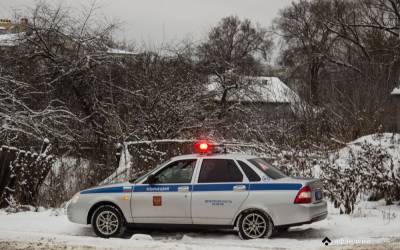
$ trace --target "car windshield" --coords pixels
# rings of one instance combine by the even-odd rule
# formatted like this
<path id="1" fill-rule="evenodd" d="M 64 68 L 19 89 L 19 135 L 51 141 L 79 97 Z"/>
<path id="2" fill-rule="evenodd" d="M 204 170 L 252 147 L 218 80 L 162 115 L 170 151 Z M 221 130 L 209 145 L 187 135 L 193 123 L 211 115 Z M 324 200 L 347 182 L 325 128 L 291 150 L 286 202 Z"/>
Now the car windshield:
<path id="1" fill-rule="evenodd" d="M 161 164 L 156 166 L 156 167 L 149 171 L 145 174 L 141 176 L 136 179 L 135 179 L 133 183 L 136 184 L 140 182 L 146 178 L 146 177 L 152 173 L 157 171 L 162 167 L 166 165 L 166 164 L 170 162 L 170 160 L 169 160 L 165 162 L 164 162 Z"/>
<path id="2" fill-rule="evenodd" d="M 249 161 L 269 177 L 272 179 L 280 179 L 288 176 L 283 173 L 283 172 L 269 163 L 268 163 L 266 159 L 262 158 L 257 158 L 253 159 L 250 159 Z"/>

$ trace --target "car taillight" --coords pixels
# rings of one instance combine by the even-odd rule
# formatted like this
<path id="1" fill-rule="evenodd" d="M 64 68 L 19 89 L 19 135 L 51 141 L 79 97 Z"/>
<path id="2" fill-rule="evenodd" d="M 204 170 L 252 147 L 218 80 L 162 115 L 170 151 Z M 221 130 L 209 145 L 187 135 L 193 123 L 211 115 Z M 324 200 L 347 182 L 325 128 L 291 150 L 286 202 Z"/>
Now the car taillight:
<path id="1" fill-rule="evenodd" d="M 311 203 L 311 199 L 312 195 L 311 188 L 308 186 L 303 186 L 299 191 L 295 199 L 294 203 L 297 204 L 302 204 Z"/>

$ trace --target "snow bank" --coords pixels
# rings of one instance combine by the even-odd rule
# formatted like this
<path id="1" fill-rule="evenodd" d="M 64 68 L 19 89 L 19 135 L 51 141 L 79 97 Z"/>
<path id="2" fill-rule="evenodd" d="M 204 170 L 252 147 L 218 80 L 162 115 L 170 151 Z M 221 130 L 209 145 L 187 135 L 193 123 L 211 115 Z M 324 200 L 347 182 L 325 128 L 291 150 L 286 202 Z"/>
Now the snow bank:
<path id="1" fill-rule="evenodd" d="M 139 240 L 152 241 L 153 239 L 150 235 L 146 234 L 135 234 L 129 239 L 134 240 Z"/>
<path id="2" fill-rule="evenodd" d="M 29 211 L 25 212 L 13 213 L 8 213 L 4 210 L 0 210 L 0 232 L 5 231 L 39 233 L 48 233 L 66 235 L 72 235 L 95 236 L 92 232 L 90 227 L 80 225 L 69 222 L 67 218 L 63 209 L 50 209 L 45 211 L 37 212 Z"/>
<path id="3" fill-rule="evenodd" d="M 383 201 L 377 202 L 365 202 L 357 206 L 355 215 L 340 215 L 338 210 L 329 205 L 329 214 L 327 219 L 313 224 L 292 228 L 288 231 L 277 235 L 271 239 L 247 240 L 249 241 L 240 240 L 236 232 L 220 230 L 210 231 L 177 231 L 137 230 L 125 239 L 103 239 L 95 237 L 90 227 L 71 223 L 67 219 L 62 210 L 49 210 L 42 212 L 24 212 L 13 214 L 7 214 L 4 210 L 0 210 L 0 248 L 2 242 L 14 243 L 21 249 L 35 249 L 35 246 L 45 245 L 53 249 L 81 249 L 87 247 L 93 247 L 97 249 L 197 249 L 201 250 L 210 249 L 214 250 L 223 249 L 309 249 L 318 249 L 325 247 L 320 241 L 327 236 L 332 240 L 332 245 L 340 246 L 362 242 L 364 244 L 379 244 L 395 239 L 400 239 L 400 207 L 396 205 L 385 206 Z"/>
<path id="4" fill-rule="evenodd" d="M 382 133 L 384 134 L 375 134 L 362 137 L 354 141 L 349 143 L 343 148 L 337 152 L 330 155 L 329 160 L 324 163 L 321 167 L 322 172 L 320 177 L 324 184 L 324 190 L 326 195 L 345 213 L 355 213 L 355 205 L 361 201 L 383 199 L 389 204 L 400 199 L 400 170 L 400 134 Z"/>
<path id="5" fill-rule="evenodd" d="M 338 151 L 338 158 L 334 161 L 337 165 L 344 168 L 349 166 L 350 161 L 362 151 L 362 144 L 369 144 L 374 146 L 378 146 L 384 150 L 389 154 L 392 159 L 394 165 L 394 169 L 400 169 L 400 134 L 388 133 L 383 133 L 381 134 L 374 134 L 361 137 L 347 144 L 347 146 Z"/>
<path id="6" fill-rule="evenodd" d="M 394 88 L 391 93 L 391 95 L 400 95 L 400 87 L 396 87 L 398 88 Z"/>

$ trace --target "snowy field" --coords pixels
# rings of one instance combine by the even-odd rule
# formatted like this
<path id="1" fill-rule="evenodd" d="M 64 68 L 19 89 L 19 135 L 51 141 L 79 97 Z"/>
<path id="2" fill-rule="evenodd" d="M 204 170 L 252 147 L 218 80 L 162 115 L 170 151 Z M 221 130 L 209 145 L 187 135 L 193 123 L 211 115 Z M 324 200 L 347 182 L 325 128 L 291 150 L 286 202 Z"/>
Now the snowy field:
<path id="1" fill-rule="evenodd" d="M 243 241 L 239 239 L 235 232 L 229 231 L 147 231 L 130 231 L 124 239 L 103 239 L 95 237 L 90 227 L 70 223 L 62 210 L 49 210 L 38 212 L 23 212 L 15 214 L 7 214 L 4 210 L 0 210 L 0 249 L 133 249 L 214 249 L 309 249 L 320 249 L 328 248 L 320 242 L 326 236 L 333 240 L 328 249 L 400 249 L 400 205 L 384 206 L 382 202 L 367 202 L 359 205 L 354 215 L 339 215 L 338 211 L 330 206 L 327 220 L 308 225 L 292 228 L 287 232 L 281 233 L 270 239 Z"/>

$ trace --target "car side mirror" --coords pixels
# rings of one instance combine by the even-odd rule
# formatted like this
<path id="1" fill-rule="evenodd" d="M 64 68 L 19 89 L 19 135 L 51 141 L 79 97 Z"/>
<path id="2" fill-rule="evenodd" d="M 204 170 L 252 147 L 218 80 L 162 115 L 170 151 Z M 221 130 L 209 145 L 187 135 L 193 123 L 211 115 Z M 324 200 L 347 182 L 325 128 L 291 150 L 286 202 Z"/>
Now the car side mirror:
<path id="1" fill-rule="evenodd" d="M 154 175 L 150 174 L 147 178 L 147 183 L 150 184 L 154 184 L 156 181 Z"/>

